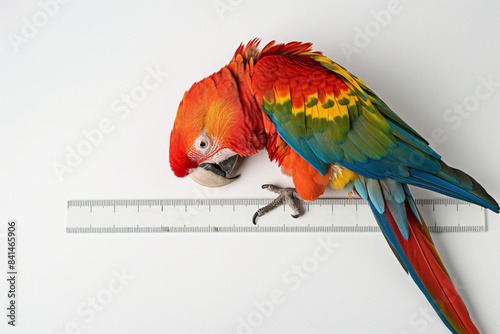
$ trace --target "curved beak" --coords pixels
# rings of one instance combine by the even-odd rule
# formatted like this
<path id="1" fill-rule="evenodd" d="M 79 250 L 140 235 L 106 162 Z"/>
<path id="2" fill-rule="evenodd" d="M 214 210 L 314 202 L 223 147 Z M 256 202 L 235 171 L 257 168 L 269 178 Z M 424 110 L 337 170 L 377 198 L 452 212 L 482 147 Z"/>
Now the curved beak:
<path id="1" fill-rule="evenodd" d="M 238 159 L 239 155 L 233 155 L 227 159 L 216 164 L 214 163 L 202 163 L 191 173 L 189 175 L 193 180 L 201 185 L 208 187 L 221 187 L 229 184 L 235 181 L 239 176 L 232 177 L 228 177 L 234 168 Z"/>

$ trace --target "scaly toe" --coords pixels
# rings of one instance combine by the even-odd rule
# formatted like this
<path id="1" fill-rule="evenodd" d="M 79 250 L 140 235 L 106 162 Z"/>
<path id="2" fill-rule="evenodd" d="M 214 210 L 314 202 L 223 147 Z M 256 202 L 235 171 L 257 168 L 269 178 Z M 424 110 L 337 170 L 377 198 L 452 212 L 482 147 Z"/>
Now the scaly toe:
<path id="1" fill-rule="evenodd" d="M 252 221 L 255 226 L 257 218 L 262 216 L 273 209 L 284 203 L 290 207 L 293 211 L 292 217 L 297 218 L 301 216 L 302 212 L 298 204 L 298 201 L 300 198 L 297 192 L 294 188 L 280 188 L 275 186 L 271 184 L 264 184 L 261 188 L 280 194 L 277 198 L 269 204 L 261 208 L 252 216 Z"/>

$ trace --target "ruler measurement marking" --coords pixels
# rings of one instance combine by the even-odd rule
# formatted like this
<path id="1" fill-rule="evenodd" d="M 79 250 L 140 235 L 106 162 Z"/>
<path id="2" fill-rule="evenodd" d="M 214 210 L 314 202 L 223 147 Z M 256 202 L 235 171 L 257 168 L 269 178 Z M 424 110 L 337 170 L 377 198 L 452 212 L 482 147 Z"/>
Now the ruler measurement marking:
<path id="1" fill-rule="evenodd" d="M 299 201 L 309 213 L 296 221 L 279 212 L 271 213 L 261 218 L 257 226 L 250 226 L 255 207 L 260 208 L 264 205 L 270 203 L 273 199 L 213 199 L 209 200 L 197 199 L 173 199 L 171 200 L 75 200 L 67 202 L 68 218 L 67 233 L 140 233 L 163 232 L 264 232 L 268 231 L 289 232 L 316 232 L 323 231 L 366 232 L 378 231 L 378 227 L 372 219 L 370 209 L 366 201 L 354 199 L 321 199 L 314 202 Z M 486 210 L 463 201 L 450 199 L 417 200 L 415 201 L 425 220 L 430 223 L 429 230 L 433 232 L 472 231 L 485 231 Z M 232 210 L 224 210 L 224 214 L 219 214 L 217 210 L 212 210 L 213 205 L 220 208 L 232 206 Z M 211 218 L 212 214 L 217 214 L 216 225 Z M 122 221 L 135 219 L 131 225 Z M 141 205 L 153 210 L 141 210 Z M 131 216 L 129 209 L 136 211 L 135 215 Z M 330 210 L 318 209 L 326 207 L 330 204 Z M 116 206 L 121 206 L 124 210 L 116 210 Z M 208 212 L 202 209 L 208 206 Z M 187 223 L 183 227 L 178 224 Z M 95 205 L 100 210 L 94 210 Z"/>

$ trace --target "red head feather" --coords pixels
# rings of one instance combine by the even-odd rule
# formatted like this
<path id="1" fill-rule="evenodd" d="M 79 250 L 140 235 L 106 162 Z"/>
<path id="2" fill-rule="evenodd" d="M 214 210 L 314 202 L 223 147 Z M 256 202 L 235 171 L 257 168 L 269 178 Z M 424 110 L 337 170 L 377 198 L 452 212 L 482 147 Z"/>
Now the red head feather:
<path id="1" fill-rule="evenodd" d="M 251 88 L 251 80 L 250 73 L 255 63 L 264 56 L 279 54 L 293 55 L 311 52 L 311 44 L 295 42 L 283 44 L 268 43 L 260 53 L 257 47 L 261 41 L 255 38 L 246 45 L 240 45 L 236 51 L 230 63 L 218 72 L 193 85 L 185 94 L 179 106 L 170 142 L 170 165 L 176 176 L 182 177 L 186 176 L 202 162 L 213 156 L 222 149 L 226 148 L 242 156 L 254 154 L 265 146 L 266 142 L 262 112 L 258 106 Z M 196 140 L 201 133 L 207 134 L 215 145 L 208 156 L 196 155 L 193 149 Z"/>
<path id="2" fill-rule="evenodd" d="M 233 74 L 228 67 L 224 67 L 218 72 L 194 84 L 185 94 L 179 106 L 170 141 L 170 165 L 176 176 L 183 177 L 187 175 L 202 162 L 214 156 L 222 149 L 228 149 L 242 156 L 254 154 L 263 147 L 263 132 L 255 128 L 256 122 L 248 114 L 247 102 L 242 104 L 240 93 L 244 86 Z M 203 156 L 198 154 L 194 149 L 195 142 L 199 135 L 205 133 L 211 141 L 210 152 Z"/>

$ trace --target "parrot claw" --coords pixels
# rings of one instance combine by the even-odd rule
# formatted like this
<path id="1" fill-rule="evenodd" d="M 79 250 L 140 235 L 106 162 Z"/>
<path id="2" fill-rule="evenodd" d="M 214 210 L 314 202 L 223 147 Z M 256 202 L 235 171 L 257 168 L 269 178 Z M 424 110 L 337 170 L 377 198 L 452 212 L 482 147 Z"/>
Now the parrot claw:
<path id="1" fill-rule="evenodd" d="M 269 204 L 259 209 L 253 216 L 252 221 L 255 226 L 257 218 L 262 216 L 280 205 L 285 204 L 289 206 L 295 213 L 291 215 L 293 218 L 297 218 L 302 215 L 302 211 L 299 206 L 298 201 L 300 198 L 297 192 L 294 188 L 280 188 L 270 184 L 264 184 L 261 188 L 280 194 L 277 198 Z"/>

